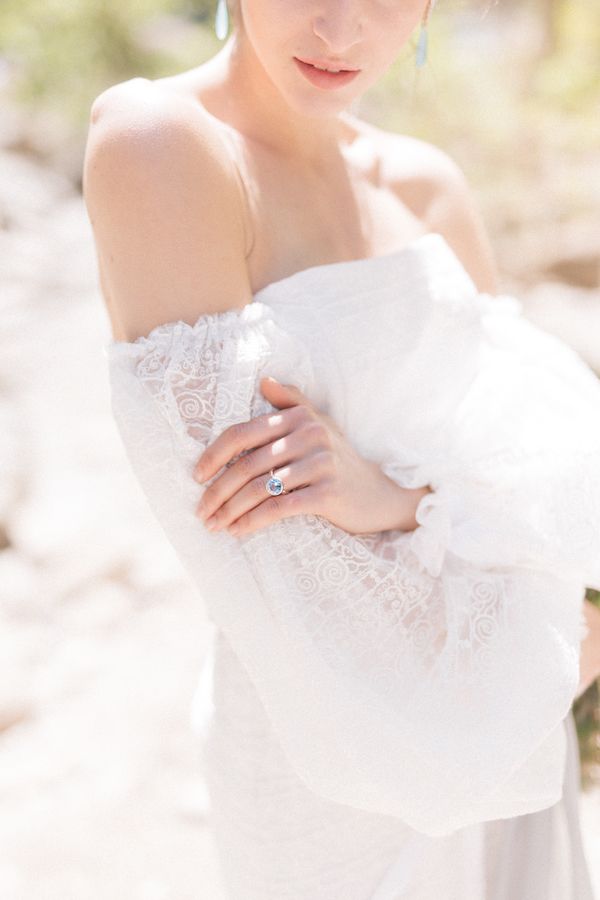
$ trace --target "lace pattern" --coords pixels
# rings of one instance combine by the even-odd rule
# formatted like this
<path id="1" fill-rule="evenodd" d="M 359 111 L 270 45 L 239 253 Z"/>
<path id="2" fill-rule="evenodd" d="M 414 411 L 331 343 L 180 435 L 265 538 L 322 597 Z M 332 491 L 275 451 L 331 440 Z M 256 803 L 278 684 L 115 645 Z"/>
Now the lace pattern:
<path id="1" fill-rule="evenodd" d="M 203 316 L 193 327 L 181 322 L 161 326 L 132 344 L 111 344 L 108 349 L 114 415 L 133 468 L 153 510 L 197 587 L 209 617 L 222 629 L 253 682 L 289 760 L 306 785 L 323 797 L 361 809 L 392 815 L 425 834 L 446 835 L 467 824 L 536 811 L 560 799 L 566 747 L 563 725 L 577 687 L 585 578 L 600 578 L 600 440 L 596 431 L 580 453 L 573 441 L 600 404 L 600 389 L 583 363 L 565 346 L 534 330 L 518 317 L 516 302 L 481 296 L 480 378 L 471 379 L 446 442 L 447 456 L 434 455 L 419 466 L 410 443 L 411 417 L 402 409 L 403 442 L 391 456 L 387 439 L 394 422 L 382 422 L 382 444 L 371 448 L 386 473 L 408 488 L 430 483 L 435 490 L 418 504 L 416 531 L 350 535 L 317 515 L 294 516 L 244 537 L 208 532 L 193 513 L 204 488 L 190 477 L 199 454 L 228 426 L 274 409 L 260 393 L 259 378 L 267 374 L 298 385 L 310 398 L 324 387 L 316 382 L 308 343 L 283 327 L 281 317 L 260 301 L 226 313 Z M 559 400 L 579 392 L 570 410 L 570 441 L 554 415 L 537 416 L 537 431 L 526 431 L 527 414 L 553 386 L 552 376 L 565 379 Z M 534 374 L 529 395 L 515 373 L 515 394 L 506 393 L 506 368 L 499 365 L 502 355 Z M 489 398 L 521 403 L 512 420 L 500 420 L 490 407 Z M 331 360 L 343 377 L 344 359 Z M 443 385 L 444 372 L 435 372 L 436 383 Z M 555 444 L 539 447 L 549 435 Z"/>

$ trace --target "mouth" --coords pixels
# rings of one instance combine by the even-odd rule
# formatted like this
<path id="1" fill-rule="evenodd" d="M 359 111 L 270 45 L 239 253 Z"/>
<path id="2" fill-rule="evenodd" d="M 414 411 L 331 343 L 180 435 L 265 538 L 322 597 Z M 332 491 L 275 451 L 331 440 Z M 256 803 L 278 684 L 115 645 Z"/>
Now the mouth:
<path id="1" fill-rule="evenodd" d="M 358 75 L 361 70 L 341 67 L 338 65 L 321 63 L 317 60 L 309 61 L 294 57 L 296 65 L 302 74 L 312 83 L 321 88 L 331 88 L 340 87 L 350 82 Z"/>

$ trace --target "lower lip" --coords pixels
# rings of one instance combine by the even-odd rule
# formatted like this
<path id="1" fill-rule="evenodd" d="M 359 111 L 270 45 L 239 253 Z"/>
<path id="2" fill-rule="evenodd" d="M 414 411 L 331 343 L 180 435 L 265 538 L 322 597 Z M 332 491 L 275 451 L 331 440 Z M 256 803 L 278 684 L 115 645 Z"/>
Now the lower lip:
<path id="1" fill-rule="evenodd" d="M 302 73 L 310 82 L 318 87 L 325 89 L 333 89 L 341 87 L 347 84 L 351 81 L 359 74 L 360 70 L 348 71 L 342 71 L 338 73 L 321 70 L 294 57 L 297 66 Z"/>

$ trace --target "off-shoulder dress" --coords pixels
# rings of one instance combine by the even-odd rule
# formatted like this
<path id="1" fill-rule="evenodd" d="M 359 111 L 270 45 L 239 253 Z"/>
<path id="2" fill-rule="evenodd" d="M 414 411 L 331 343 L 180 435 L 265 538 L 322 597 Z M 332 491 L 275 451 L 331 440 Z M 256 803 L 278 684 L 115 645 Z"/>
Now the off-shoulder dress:
<path id="1" fill-rule="evenodd" d="M 578 684 L 585 587 L 600 588 L 600 379 L 570 346 L 527 321 L 517 297 L 480 293 L 443 237 L 434 231 L 385 256 L 314 266 L 266 286 L 244 307 L 159 326 L 133 342 L 110 340 L 105 344 L 113 413 L 136 478 L 189 575 L 215 632 L 197 693 L 193 722 L 202 741 L 214 832 L 227 891 L 238 900 L 594 900 L 578 820 L 579 758 L 571 708 Z M 205 487 L 194 482 L 191 472 L 204 447 L 230 425 L 275 409 L 260 392 L 259 377 L 268 374 L 299 387 L 319 408 L 331 415 L 357 450 L 403 487 L 433 487 L 418 503 L 416 530 L 351 535 L 318 515 L 296 515 L 244 536 L 208 531 L 193 512 Z"/>

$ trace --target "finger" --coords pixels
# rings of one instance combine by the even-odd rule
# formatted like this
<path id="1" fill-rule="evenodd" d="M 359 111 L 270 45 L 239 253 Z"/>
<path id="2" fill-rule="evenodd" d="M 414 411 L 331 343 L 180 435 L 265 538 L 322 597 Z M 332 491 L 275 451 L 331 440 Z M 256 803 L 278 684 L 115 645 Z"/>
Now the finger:
<path id="1" fill-rule="evenodd" d="M 318 422 L 309 419 L 298 424 L 292 432 L 263 447 L 255 448 L 251 452 L 241 456 L 230 466 L 226 468 L 205 490 L 198 506 L 197 513 L 205 521 L 239 492 L 253 479 L 261 478 L 272 469 L 279 468 L 314 452 L 323 445 L 322 428 Z"/>
<path id="2" fill-rule="evenodd" d="M 273 497 L 265 488 L 270 477 L 270 472 L 253 479 L 218 509 L 212 517 L 216 528 L 224 528 L 261 505 L 268 504 Z M 283 481 L 285 490 L 289 492 L 321 480 L 325 476 L 330 474 L 328 460 L 325 453 L 318 453 L 295 461 L 280 469 L 274 470 L 274 474 Z M 276 495 L 275 499 L 287 496 L 287 494 Z"/>
<path id="3" fill-rule="evenodd" d="M 234 521 L 228 529 L 230 534 L 243 535 L 253 533 L 275 522 L 294 515 L 314 513 L 318 506 L 322 491 L 320 485 L 311 484 L 294 490 L 290 493 L 272 497 L 257 506 Z"/>
<path id="4" fill-rule="evenodd" d="M 295 418 L 293 409 L 272 413 L 267 413 L 242 422 L 235 423 L 228 427 L 204 450 L 196 464 L 193 475 L 200 482 L 208 480 L 234 457 L 247 450 L 272 441 L 288 433 L 292 429 Z"/>
<path id="5" fill-rule="evenodd" d="M 206 488 L 198 505 L 197 514 L 205 520 L 218 511 L 242 490 L 249 482 L 273 468 L 276 464 L 273 460 L 277 458 L 282 465 L 292 461 L 293 457 L 301 455 L 301 450 L 298 446 L 298 440 L 293 441 L 294 433 L 278 439 L 265 448 L 255 449 L 251 452 L 241 456 L 230 466 L 226 467 L 224 471 Z M 259 453 L 264 461 L 262 465 L 257 462 L 256 458 Z M 290 441 L 296 446 L 290 446 Z M 275 447 L 277 452 L 272 452 Z"/>
<path id="6" fill-rule="evenodd" d="M 299 387 L 293 384 L 287 384 L 273 379 L 269 376 L 264 376 L 261 380 L 261 385 L 263 392 L 275 398 L 274 405 L 280 408 L 287 408 L 300 403 L 311 405 L 306 397 Z"/>

